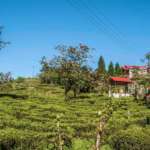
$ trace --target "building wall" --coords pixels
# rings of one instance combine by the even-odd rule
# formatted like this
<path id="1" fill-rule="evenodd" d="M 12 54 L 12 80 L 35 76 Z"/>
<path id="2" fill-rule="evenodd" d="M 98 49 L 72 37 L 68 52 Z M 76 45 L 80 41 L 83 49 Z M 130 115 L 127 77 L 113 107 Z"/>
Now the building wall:
<path id="1" fill-rule="evenodd" d="M 129 78 L 133 78 L 134 76 L 139 75 L 144 76 L 142 75 L 147 75 L 148 73 L 147 69 L 130 69 L 129 72 L 128 76 Z"/>
<path id="2" fill-rule="evenodd" d="M 127 84 L 122 84 L 118 82 L 119 83 L 116 83 L 112 82 L 109 90 L 109 97 L 113 97 L 118 98 L 123 97 L 127 97 L 131 96 L 129 89 L 129 86 L 131 85 Z"/>

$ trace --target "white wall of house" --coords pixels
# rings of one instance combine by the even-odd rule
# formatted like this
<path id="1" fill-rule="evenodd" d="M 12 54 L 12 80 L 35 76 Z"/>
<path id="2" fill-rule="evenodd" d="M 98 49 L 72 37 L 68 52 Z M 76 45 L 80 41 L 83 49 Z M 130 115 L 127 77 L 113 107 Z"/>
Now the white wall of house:
<path id="1" fill-rule="evenodd" d="M 130 97 L 132 95 L 129 93 L 110 93 L 109 96 L 110 97 L 118 98 L 123 97 Z"/>
<path id="2" fill-rule="evenodd" d="M 148 73 L 147 69 L 137 69 L 139 70 L 135 69 L 137 70 L 133 69 L 130 69 L 129 72 L 129 77 L 130 79 L 134 77 L 135 74 L 142 75 L 140 76 L 147 75 Z"/>

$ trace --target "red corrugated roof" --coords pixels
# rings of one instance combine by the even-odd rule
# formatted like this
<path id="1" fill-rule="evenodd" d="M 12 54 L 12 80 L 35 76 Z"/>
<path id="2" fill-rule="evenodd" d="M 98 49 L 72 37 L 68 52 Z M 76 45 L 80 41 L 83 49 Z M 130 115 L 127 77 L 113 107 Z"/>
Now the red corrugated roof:
<path id="1" fill-rule="evenodd" d="M 111 77 L 111 80 L 121 82 L 131 83 L 132 81 L 130 79 L 122 77 Z"/>

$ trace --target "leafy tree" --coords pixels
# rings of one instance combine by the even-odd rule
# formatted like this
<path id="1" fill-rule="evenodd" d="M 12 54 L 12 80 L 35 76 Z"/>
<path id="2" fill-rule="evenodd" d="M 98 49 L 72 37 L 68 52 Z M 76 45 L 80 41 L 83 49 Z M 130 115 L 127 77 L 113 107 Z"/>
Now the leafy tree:
<path id="1" fill-rule="evenodd" d="M 103 57 L 104 56 L 100 56 L 98 63 L 98 69 L 96 70 L 97 72 L 97 83 L 98 81 L 97 87 L 96 87 L 98 91 L 102 94 L 106 93 L 107 92 L 107 88 L 108 84 L 107 85 L 108 78 L 107 69 L 106 71 L 105 61 Z"/>
<path id="2" fill-rule="evenodd" d="M 11 80 L 12 82 L 13 80 L 12 76 L 10 72 L 6 73 L 2 73 L 1 71 L 0 76 L 0 92 L 6 92 L 6 93 L 11 91 L 13 87 L 12 86 Z"/>
<path id="3" fill-rule="evenodd" d="M 75 47 L 62 45 L 58 45 L 56 48 L 57 52 L 58 50 L 58 55 L 49 61 L 44 57 L 43 58 L 41 62 L 42 67 L 41 71 L 42 73 L 41 75 L 47 76 L 51 78 L 51 74 L 55 72 L 57 77 L 60 78 L 61 83 L 64 87 L 65 91 L 65 96 L 67 99 L 67 95 L 70 90 L 72 90 L 74 93 L 75 98 L 76 96 L 80 91 L 80 89 L 86 86 L 89 86 L 91 79 L 91 72 L 89 68 L 88 68 L 86 64 L 87 60 L 89 57 L 89 53 L 90 49 L 88 46 L 80 44 L 79 46 Z"/>
<path id="4" fill-rule="evenodd" d="M 84 92 L 84 93 L 93 91 L 97 85 L 96 79 L 96 75 L 92 70 L 92 69 L 86 66 L 84 66 L 81 68 L 82 72 L 82 78 L 81 76 L 82 79 L 80 85 L 80 92 Z"/>
<path id="5" fill-rule="evenodd" d="M 6 73 L 2 73 L 1 71 L 0 76 L 0 84 L 6 83 L 13 80 L 12 76 L 10 72 Z"/>
<path id="6" fill-rule="evenodd" d="M 112 61 L 111 61 L 108 67 L 108 74 L 111 76 L 115 75 L 114 74 L 114 66 Z"/>
<path id="7" fill-rule="evenodd" d="M 88 60 L 90 48 L 88 46 L 80 44 L 79 46 L 75 47 L 69 46 L 69 47 L 62 45 L 57 46 L 56 49 L 57 51 L 58 49 L 59 55 L 54 59 L 56 60 L 57 58 L 57 65 L 61 73 L 61 78 L 62 78 L 65 91 L 65 96 L 67 99 L 67 93 L 72 89 L 74 93 L 75 98 L 78 92 L 79 93 L 80 86 L 82 85 L 83 78 L 82 71 L 83 73 L 82 67 L 85 66 L 86 66 L 87 58 Z"/>
<path id="8" fill-rule="evenodd" d="M 2 32 L 3 28 L 4 27 L 0 26 L 0 50 L 6 46 L 6 45 L 10 43 L 8 42 L 3 41 L 1 35 L 2 37 Z"/>
<path id="9" fill-rule="evenodd" d="M 46 72 L 50 69 L 49 64 L 45 56 L 43 56 L 40 62 L 42 66 L 41 71 L 42 72 Z"/>
<path id="10" fill-rule="evenodd" d="M 104 56 L 100 56 L 98 63 L 98 69 L 97 70 L 98 74 L 105 74 L 106 72 L 105 61 L 103 57 Z"/>
<path id="11" fill-rule="evenodd" d="M 45 56 L 43 57 L 42 58 L 41 62 L 40 62 L 42 67 L 40 71 L 41 71 L 41 73 L 39 77 L 40 77 L 42 83 L 46 83 L 47 84 L 51 83 L 55 84 L 56 83 L 60 83 L 59 73 L 58 72 L 55 66 L 54 67 L 54 63 L 53 60 L 49 61 Z"/>
<path id="12" fill-rule="evenodd" d="M 121 75 L 122 71 L 120 66 L 118 62 L 115 64 L 115 75 L 118 75 L 116 76 Z"/>
<path id="13" fill-rule="evenodd" d="M 43 59 L 40 61 L 40 63 L 42 67 L 40 71 L 41 71 L 40 78 L 42 83 L 50 83 L 51 78 L 50 77 L 50 69 L 48 61 L 45 56 L 41 58 Z"/>

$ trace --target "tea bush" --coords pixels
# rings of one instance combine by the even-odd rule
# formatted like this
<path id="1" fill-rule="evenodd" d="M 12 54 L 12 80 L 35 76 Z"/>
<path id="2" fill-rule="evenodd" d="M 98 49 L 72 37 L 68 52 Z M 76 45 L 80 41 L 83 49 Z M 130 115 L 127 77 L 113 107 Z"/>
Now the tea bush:
<path id="1" fill-rule="evenodd" d="M 110 145 L 112 145 L 113 149 L 118 150 L 149 150 L 150 148 L 150 130 L 146 130 L 140 127 L 134 126 L 126 130 L 122 130 L 112 136 L 110 141 Z"/>

